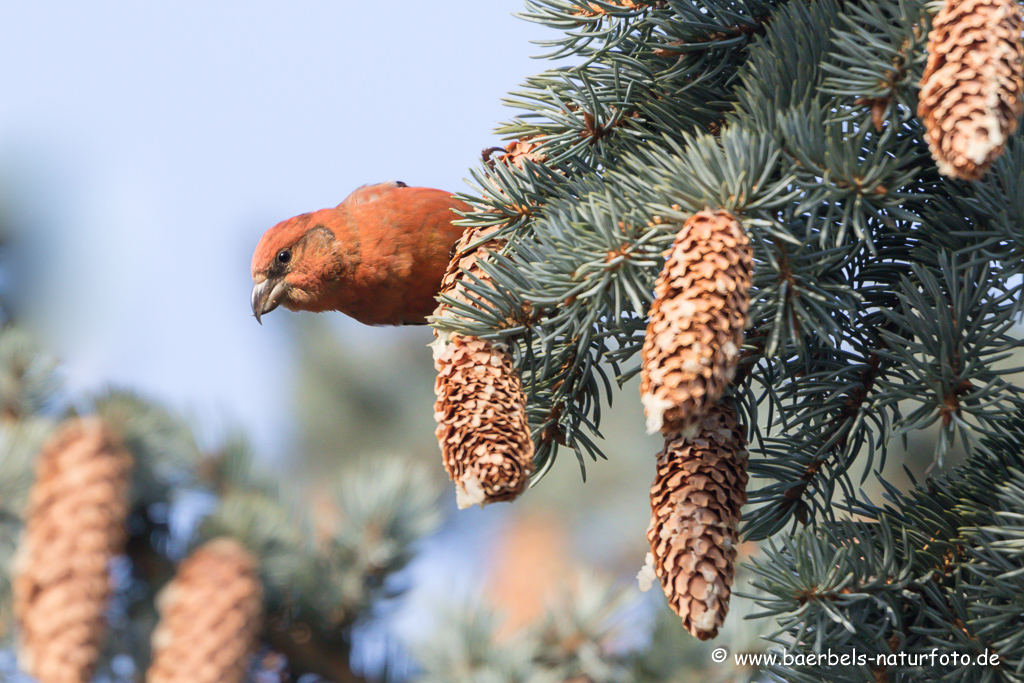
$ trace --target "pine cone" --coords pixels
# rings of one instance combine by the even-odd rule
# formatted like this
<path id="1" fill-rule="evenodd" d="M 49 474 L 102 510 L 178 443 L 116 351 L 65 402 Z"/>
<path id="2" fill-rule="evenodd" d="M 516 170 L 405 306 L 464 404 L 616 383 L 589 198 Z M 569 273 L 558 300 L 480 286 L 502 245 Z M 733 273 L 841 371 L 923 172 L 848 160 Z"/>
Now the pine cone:
<path id="1" fill-rule="evenodd" d="M 664 267 L 656 282 L 645 342 L 642 351 L 641 400 L 645 408 L 648 432 L 690 433 L 702 413 L 719 398 L 733 378 L 747 321 L 752 265 L 752 255 L 747 237 L 737 219 L 725 211 L 701 211 L 688 219 L 676 237 Z"/>
<path id="2" fill-rule="evenodd" d="M 524 160 L 543 165 L 549 157 L 541 150 L 543 144 L 537 140 L 537 136 L 527 136 L 509 143 L 504 148 L 496 147 L 484 151 L 486 164 L 492 170 L 496 161 L 513 165 L 521 171 L 524 167 Z M 501 155 L 493 159 L 490 155 L 498 151 Z"/>
<path id="3" fill-rule="evenodd" d="M 703 640 L 715 637 L 727 613 L 736 557 L 737 529 L 742 505 L 746 502 L 747 456 L 743 432 L 729 406 L 718 404 L 710 409 L 701 420 L 698 433 L 691 440 L 676 434 L 666 435 L 664 450 L 658 454 L 657 474 L 650 493 L 652 514 L 647 536 L 652 550 L 638 576 L 643 591 L 649 588 L 655 576 L 659 579 L 671 607 L 682 619 L 684 627 L 693 635 Z"/>
<path id="4" fill-rule="evenodd" d="M 457 488 L 457 503 L 460 508 L 514 499 L 526 488 L 533 468 L 533 444 L 527 419 L 526 402 L 519 375 L 508 352 L 484 340 L 453 334 L 438 339 L 444 342 L 434 360 L 438 374 L 435 384 L 436 401 L 435 406 L 436 434 L 442 450 L 444 466 Z"/>
<path id="5" fill-rule="evenodd" d="M 1018 0 L 948 0 L 935 18 L 928 45 L 928 58 L 921 84 L 918 115 L 924 122 L 929 147 L 941 173 L 954 178 L 977 180 L 1004 151 L 1006 141 L 1016 130 L 1024 105 L 1024 49 L 1021 38 L 1023 29 L 1021 7 Z"/>
<path id="6" fill-rule="evenodd" d="M 179 567 L 176 576 L 161 592 L 158 598 L 160 622 L 153 635 L 153 660 L 145 679 L 150 683 L 241 683 L 259 631 L 262 603 L 262 591 L 256 559 L 235 539 L 220 536 L 195 550 Z"/>
<path id="7" fill-rule="evenodd" d="M 108 565 L 112 557 L 122 552 L 128 508 L 132 457 L 115 435 L 97 417 L 65 421 L 43 447 L 37 461 L 36 479 L 29 495 L 27 525 L 19 548 L 13 580 L 14 608 L 20 629 L 19 660 L 23 669 L 42 683 L 85 683 L 91 679 L 105 636 L 107 602 L 111 592 Z"/>
<path id="8" fill-rule="evenodd" d="M 533 444 L 527 419 L 525 395 L 522 390 L 521 379 L 509 353 L 501 347 L 475 337 L 435 332 L 437 339 L 432 345 L 437 376 L 435 384 L 435 430 L 442 452 L 445 469 L 456 486 L 456 497 L 459 508 L 515 499 L 525 490 L 533 469 Z M 490 251 L 501 247 L 501 240 L 484 241 L 474 249 L 464 251 L 465 246 L 479 241 L 498 228 L 470 228 L 460 240 L 442 282 L 442 292 L 476 307 L 475 298 L 462 287 L 463 269 L 482 282 L 489 283 L 490 278 L 479 264 L 488 258 Z M 437 308 L 436 316 L 457 315 L 444 303 Z"/>
<path id="9" fill-rule="evenodd" d="M 499 239 L 484 239 L 489 235 L 497 231 L 497 226 L 483 228 L 469 227 L 456 244 L 453 257 L 450 261 L 442 280 L 440 294 L 450 296 L 463 303 L 475 305 L 475 297 L 466 291 L 461 283 L 466 276 L 463 270 L 481 282 L 490 283 L 491 277 L 480 267 L 480 262 L 487 260 L 491 251 L 501 249 L 506 241 Z M 433 315 L 438 318 L 458 314 L 453 312 L 448 304 L 441 303 Z M 475 248 L 467 250 L 467 246 L 475 243 L 479 243 Z"/>

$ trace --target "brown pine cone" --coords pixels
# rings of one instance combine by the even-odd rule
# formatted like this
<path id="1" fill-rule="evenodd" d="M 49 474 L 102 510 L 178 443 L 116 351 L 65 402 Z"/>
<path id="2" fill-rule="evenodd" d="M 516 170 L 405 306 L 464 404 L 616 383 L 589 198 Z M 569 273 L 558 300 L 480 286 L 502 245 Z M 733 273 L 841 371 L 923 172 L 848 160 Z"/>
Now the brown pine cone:
<path id="1" fill-rule="evenodd" d="M 241 683 L 259 631 L 262 608 L 262 590 L 256 559 L 237 541 L 228 537 L 218 537 L 196 549 L 181 564 L 174 579 L 161 591 L 158 600 L 160 621 L 152 637 L 153 659 L 146 678 L 147 683 Z"/>
<path id="2" fill-rule="evenodd" d="M 940 172 L 951 177 L 967 180 L 978 180 L 1004 151 L 1007 139 L 1016 131 L 1024 105 L 1024 56 L 1022 12 L 1018 0 L 948 0 L 934 19 L 928 45 L 928 58 L 921 84 L 918 113 L 926 128 L 926 139 Z"/>
<path id="3" fill-rule="evenodd" d="M 525 490 L 533 470 L 533 446 L 526 411 L 526 400 L 519 375 L 508 352 L 484 340 L 454 334 L 445 336 L 435 361 L 438 373 L 435 385 L 435 406 L 436 434 L 442 451 L 444 466 L 457 488 L 457 503 L 460 508 L 514 499 Z"/>
<path id="4" fill-rule="evenodd" d="M 664 450 L 658 455 L 657 474 L 650 493 L 652 514 L 647 534 L 651 547 L 646 564 L 638 576 L 642 589 L 646 590 L 657 576 L 673 610 L 681 617 L 684 627 L 693 635 L 703 640 L 715 637 L 727 613 L 733 579 L 740 508 L 746 502 L 747 458 L 744 433 L 728 405 L 716 404 L 700 419 L 696 435 L 688 439 L 678 434 L 666 436 Z"/>
<path id="5" fill-rule="evenodd" d="M 533 470 L 533 447 L 521 379 L 509 353 L 500 346 L 474 337 L 435 332 L 436 340 L 432 345 L 437 376 L 435 383 L 435 433 L 442 451 L 444 468 L 456 486 L 456 497 L 459 508 L 515 499 L 526 489 Z M 466 246 L 477 242 L 496 230 L 492 228 L 470 228 L 461 239 L 442 282 L 442 292 L 475 306 L 475 298 L 464 289 L 465 270 L 483 283 L 490 283 L 490 278 L 479 264 L 503 243 L 498 240 L 485 241 L 475 248 L 463 251 Z M 445 304 L 440 304 L 435 315 L 439 317 L 459 315 Z"/>
<path id="6" fill-rule="evenodd" d="M 126 536 L 125 523 L 128 510 L 132 457 L 115 434 L 97 417 L 67 420 L 45 444 L 37 459 L 36 478 L 29 496 L 26 528 L 19 548 L 13 580 L 14 608 L 20 631 L 18 654 L 21 667 L 41 683 L 86 683 L 91 680 L 101 650 L 107 627 L 105 614 L 111 590 L 108 566 L 111 559 L 122 552 Z"/>
<path id="7" fill-rule="evenodd" d="M 747 323 L 753 259 L 748 239 L 738 220 L 729 211 L 700 211 L 688 219 L 678 234 L 656 283 L 642 355 L 640 390 L 649 432 L 690 434 L 702 414 L 717 401 L 733 378 Z"/>

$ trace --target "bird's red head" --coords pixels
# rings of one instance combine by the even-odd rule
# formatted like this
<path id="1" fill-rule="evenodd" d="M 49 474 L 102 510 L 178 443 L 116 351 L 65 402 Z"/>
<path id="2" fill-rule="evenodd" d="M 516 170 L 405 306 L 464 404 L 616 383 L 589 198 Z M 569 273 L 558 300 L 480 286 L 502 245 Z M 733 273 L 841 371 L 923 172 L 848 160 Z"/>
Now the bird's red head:
<path id="1" fill-rule="evenodd" d="M 339 272 L 344 269 L 344 249 L 339 249 L 333 223 L 337 223 L 337 217 L 332 216 L 333 210 L 326 209 L 290 218 L 272 227 L 262 237 L 254 253 L 251 266 L 253 280 L 252 305 L 254 315 L 259 322 L 261 315 L 281 306 L 293 310 L 323 310 L 317 303 L 325 301 L 325 294 L 338 283 Z"/>

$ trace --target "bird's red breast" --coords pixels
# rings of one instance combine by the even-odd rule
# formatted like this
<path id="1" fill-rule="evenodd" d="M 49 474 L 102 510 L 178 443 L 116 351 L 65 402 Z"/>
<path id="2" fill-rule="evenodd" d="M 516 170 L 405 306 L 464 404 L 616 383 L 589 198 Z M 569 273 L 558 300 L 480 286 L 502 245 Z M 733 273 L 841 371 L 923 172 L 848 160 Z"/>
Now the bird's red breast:
<path id="1" fill-rule="evenodd" d="M 257 318 L 280 305 L 292 310 L 340 311 L 368 325 L 422 324 L 436 306 L 435 299 L 452 250 L 464 229 L 451 223 L 461 217 L 452 210 L 467 212 L 471 207 L 443 191 L 429 188 L 409 187 L 401 183 L 385 183 L 360 187 L 336 207 L 300 215 L 275 225 L 263 235 L 252 258 L 252 275 L 255 284 L 252 299 L 253 311 Z"/>

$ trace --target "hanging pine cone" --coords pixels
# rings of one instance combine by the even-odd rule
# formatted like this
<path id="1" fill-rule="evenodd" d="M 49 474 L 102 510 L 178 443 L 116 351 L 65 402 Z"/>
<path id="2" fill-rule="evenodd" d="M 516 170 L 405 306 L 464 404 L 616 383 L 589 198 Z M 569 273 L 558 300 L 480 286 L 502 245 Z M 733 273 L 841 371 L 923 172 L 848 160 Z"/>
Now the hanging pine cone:
<path id="1" fill-rule="evenodd" d="M 747 321 L 752 265 L 752 254 L 747 237 L 738 221 L 728 211 L 700 211 L 688 219 L 678 234 L 656 283 L 642 355 L 641 398 L 647 419 L 647 431 L 689 434 L 703 412 L 719 398 L 733 378 Z"/>
<path id="2" fill-rule="evenodd" d="M 500 346 L 484 340 L 457 334 L 438 333 L 433 345 L 435 366 L 438 372 L 435 384 L 435 430 L 442 452 L 445 469 L 456 486 L 456 500 L 460 508 L 514 499 L 525 490 L 533 469 L 533 446 L 526 411 L 526 399 L 518 372 L 509 353 Z M 456 251 L 442 282 L 442 292 L 474 306 L 475 299 L 462 286 L 465 270 L 484 283 L 490 283 L 490 278 L 479 264 L 488 258 L 489 251 L 501 247 L 501 241 L 486 240 L 472 250 L 465 247 L 483 239 L 496 228 L 469 229 L 456 246 Z M 441 304 L 435 315 L 441 317 L 452 313 L 447 305 Z"/>
<path id="3" fill-rule="evenodd" d="M 927 47 L 928 58 L 921 84 L 918 114 L 924 123 L 929 147 L 941 173 L 951 177 L 967 180 L 978 180 L 1004 151 L 1006 141 L 1016 130 L 1024 105 L 1024 47 L 1021 37 L 1023 29 L 1021 7 L 1018 0 L 948 0 L 935 18 Z"/>
<path id="4" fill-rule="evenodd" d="M 128 507 L 132 457 L 115 435 L 97 417 L 67 420 L 42 448 L 37 461 L 36 479 L 29 495 L 26 529 L 18 551 L 13 580 L 14 608 L 20 631 L 19 664 L 41 683 L 85 683 L 91 679 L 102 645 L 106 628 L 105 614 L 111 589 L 108 565 L 112 557 L 122 552 Z"/>
<path id="5" fill-rule="evenodd" d="M 741 506 L 746 502 L 747 460 L 744 434 L 729 406 L 717 403 L 700 420 L 698 433 L 689 440 L 678 434 L 666 435 L 664 450 L 658 454 L 657 474 L 650 493 L 652 514 L 647 536 L 652 550 L 638 576 L 642 590 L 647 590 L 655 577 L 659 579 L 671 607 L 682 619 L 684 627 L 693 635 L 703 640 L 715 637 L 727 613 L 736 557 L 737 530 Z"/>
<path id="6" fill-rule="evenodd" d="M 460 508 L 514 499 L 526 488 L 533 468 L 533 447 L 520 378 L 509 353 L 485 340 L 455 334 L 447 336 L 435 360 L 438 375 L 435 384 L 435 404 L 436 434 L 442 450 L 444 466 L 457 488 L 457 503 Z"/>
<path id="7" fill-rule="evenodd" d="M 163 590 L 158 598 L 160 621 L 153 635 L 153 660 L 147 674 L 146 683 L 241 683 L 259 631 L 262 605 L 262 590 L 256 560 L 237 540 L 220 536 L 197 549 L 179 566 L 176 576 Z"/>

